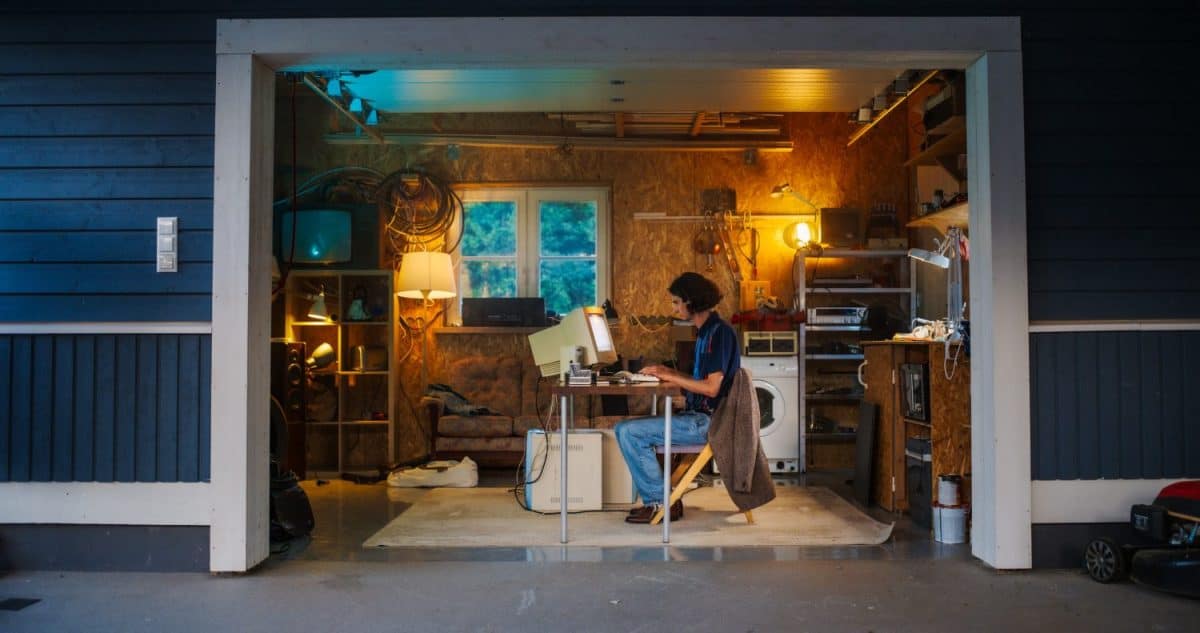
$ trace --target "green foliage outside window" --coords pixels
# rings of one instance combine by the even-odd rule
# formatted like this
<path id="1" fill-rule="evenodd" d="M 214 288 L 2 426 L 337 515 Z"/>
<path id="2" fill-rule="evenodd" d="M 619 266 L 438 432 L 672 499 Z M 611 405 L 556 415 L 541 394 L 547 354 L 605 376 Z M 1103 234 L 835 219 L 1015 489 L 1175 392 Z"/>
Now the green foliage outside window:
<path id="1" fill-rule="evenodd" d="M 597 301 L 597 271 L 598 211 L 596 201 L 541 201 L 538 206 L 537 258 L 538 288 L 522 291 L 518 277 L 517 236 L 521 228 L 517 202 L 510 201 L 472 201 L 464 204 L 464 230 L 460 248 L 463 258 L 459 276 L 459 295 L 465 297 L 512 297 L 536 292 L 545 299 L 547 309 L 563 314 L 579 306 L 594 305 Z"/>

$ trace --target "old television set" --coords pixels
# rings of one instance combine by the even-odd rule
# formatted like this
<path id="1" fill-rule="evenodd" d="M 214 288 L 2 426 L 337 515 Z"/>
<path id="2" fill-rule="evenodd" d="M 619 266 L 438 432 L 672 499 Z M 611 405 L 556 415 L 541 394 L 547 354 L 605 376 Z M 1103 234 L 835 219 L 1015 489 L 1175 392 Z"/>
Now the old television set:
<path id="1" fill-rule="evenodd" d="M 352 224 L 350 211 L 341 209 L 304 209 L 281 214 L 280 229 L 280 249 L 283 261 L 296 264 L 333 264 L 350 262 L 352 254 Z"/>
<path id="2" fill-rule="evenodd" d="M 583 349 L 579 361 L 583 368 L 603 363 L 615 363 L 618 357 L 603 308 L 593 306 L 576 308 L 567 314 L 559 324 L 529 335 L 529 342 L 534 359 L 543 377 L 560 376 L 570 369 L 563 365 L 563 348 Z"/>
<path id="3" fill-rule="evenodd" d="M 906 363 L 900 365 L 900 370 L 903 414 L 905 418 L 925 422 L 929 422 L 929 388 L 928 365 L 923 363 Z"/>

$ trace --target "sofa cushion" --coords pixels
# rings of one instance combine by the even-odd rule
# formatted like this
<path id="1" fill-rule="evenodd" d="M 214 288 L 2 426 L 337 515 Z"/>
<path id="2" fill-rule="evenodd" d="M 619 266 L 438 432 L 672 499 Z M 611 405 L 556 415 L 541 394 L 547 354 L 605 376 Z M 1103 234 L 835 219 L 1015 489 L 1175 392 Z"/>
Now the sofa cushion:
<path id="1" fill-rule="evenodd" d="M 446 415 L 439 418 L 437 424 L 438 434 L 442 436 L 477 438 L 504 437 L 513 435 L 513 419 L 507 416 L 499 415 L 484 415 L 468 416 Z"/>
<path id="2" fill-rule="evenodd" d="M 446 381 L 454 389 L 465 396 L 471 404 L 483 406 L 496 414 L 510 416 L 522 413 L 522 367 L 521 360 L 513 356 L 488 357 L 478 356 L 470 356 L 459 359 L 450 365 Z"/>
<path id="3" fill-rule="evenodd" d="M 531 430 L 542 430 L 557 431 L 560 427 L 560 420 L 558 416 L 555 416 L 548 422 L 538 416 L 528 415 L 523 415 L 514 419 L 513 424 L 513 434 L 523 437 Z M 592 428 L 590 419 L 586 417 L 576 415 L 573 422 L 575 429 L 588 429 Z"/>
<path id="4" fill-rule="evenodd" d="M 510 436 L 504 437 L 438 437 L 435 449 L 439 452 L 446 453 L 463 453 L 481 451 L 513 452 L 520 453 L 524 451 L 524 437 Z"/>

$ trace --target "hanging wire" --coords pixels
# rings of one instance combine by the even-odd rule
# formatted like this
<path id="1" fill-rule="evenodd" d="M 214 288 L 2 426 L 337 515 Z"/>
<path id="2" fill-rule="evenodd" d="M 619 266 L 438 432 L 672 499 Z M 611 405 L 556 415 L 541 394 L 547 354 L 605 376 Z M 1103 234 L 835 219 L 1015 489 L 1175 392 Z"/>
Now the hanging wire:
<path id="1" fill-rule="evenodd" d="M 379 184 L 375 196 L 378 207 L 388 218 L 385 229 L 390 244 L 397 259 L 415 247 L 425 251 L 433 243 L 445 240 L 462 208 L 461 198 L 443 181 L 419 169 L 406 169 L 394 172 L 385 177 Z M 442 250 L 452 253 L 457 247 L 461 235 L 451 244 L 447 244 Z"/>

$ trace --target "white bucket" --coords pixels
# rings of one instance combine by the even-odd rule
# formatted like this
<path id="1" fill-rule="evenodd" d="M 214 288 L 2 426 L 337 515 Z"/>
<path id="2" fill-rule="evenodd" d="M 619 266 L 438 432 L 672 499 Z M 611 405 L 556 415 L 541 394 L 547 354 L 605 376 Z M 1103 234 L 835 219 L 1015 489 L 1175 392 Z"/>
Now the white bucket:
<path id="1" fill-rule="evenodd" d="M 968 510 L 967 506 L 947 507 L 936 503 L 933 508 L 933 518 L 934 537 L 936 541 L 949 544 L 963 543 L 966 539 L 966 527 Z"/>
<path id="2" fill-rule="evenodd" d="M 961 477 L 957 475 L 940 475 L 938 479 L 938 494 L 937 499 L 938 503 L 944 506 L 955 506 L 959 505 L 959 493 L 961 481 Z"/>

